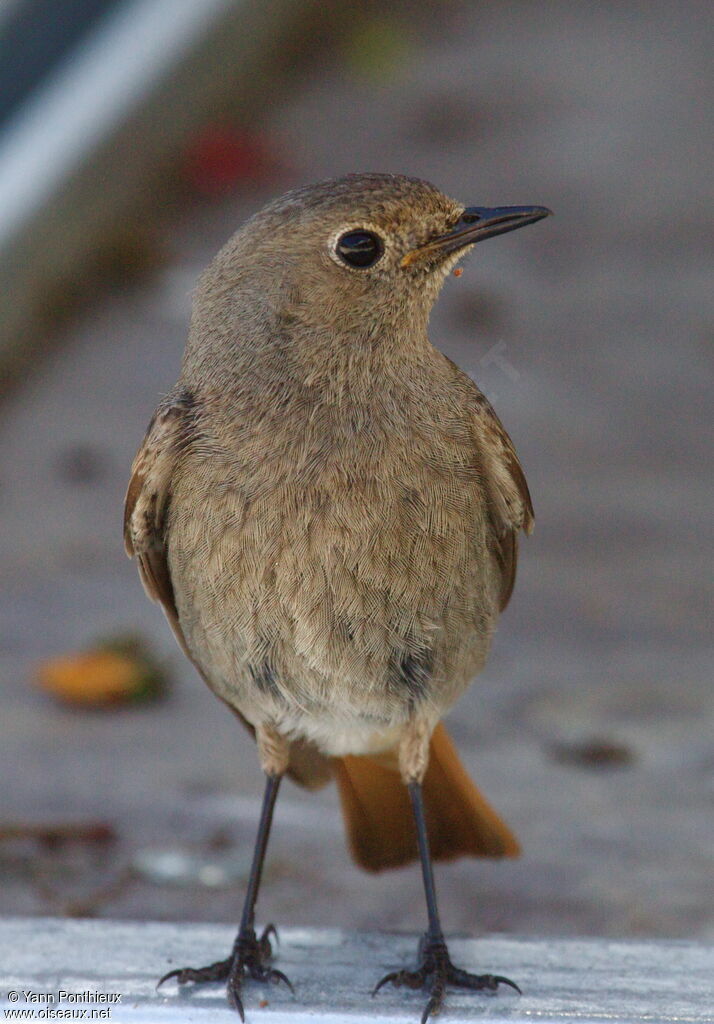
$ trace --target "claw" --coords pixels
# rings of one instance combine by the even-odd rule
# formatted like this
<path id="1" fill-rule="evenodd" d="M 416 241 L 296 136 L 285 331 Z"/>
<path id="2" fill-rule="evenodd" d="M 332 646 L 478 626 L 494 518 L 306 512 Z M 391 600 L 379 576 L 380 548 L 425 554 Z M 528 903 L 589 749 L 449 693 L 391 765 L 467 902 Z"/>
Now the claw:
<path id="1" fill-rule="evenodd" d="M 495 987 L 497 990 L 498 984 L 503 984 L 508 986 L 515 990 L 519 995 L 522 995 L 522 991 L 518 985 L 514 982 L 508 978 L 504 976 L 492 976 L 495 983 Z"/>
<path id="2" fill-rule="evenodd" d="M 270 936 L 273 935 L 275 939 L 277 944 L 280 944 L 279 934 L 274 924 L 270 922 L 264 929 L 261 935 L 260 940 L 261 943 L 269 939 Z"/>
<path id="3" fill-rule="evenodd" d="M 420 1024 L 425 1024 L 430 1016 L 435 1013 L 438 1013 L 441 1007 L 441 1000 L 434 996 L 432 996 L 427 1003 L 421 1018 Z"/>
<path id="4" fill-rule="evenodd" d="M 401 972 L 391 972 L 384 976 L 376 985 L 371 994 L 373 998 L 381 988 L 386 984 L 390 982 L 397 984 L 396 980 Z"/>
<path id="5" fill-rule="evenodd" d="M 294 987 L 289 979 L 282 971 L 272 968 L 267 975 L 268 980 L 273 981 L 276 983 L 282 982 L 286 984 L 292 994 L 295 995 Z"/>
<path id="6" fill-rule="evenodd" d="M 228 985 L 228 996 L 229 1004 L 236 1010 L 240 1017 L 241 1021 L 245 1024 L 245 1017 L 243 1005 L 240 996 L 240 986 Z"/>
<path id="7" fill-rule="evenodd" d="M 521 989 L 507 977 L 488 974 L 482 975 L 475 975 L 454 966 L 451 961 L 446 945 L 441 937 L 432 939 L 427 935 L 420 940 L 419 950 L 420 966 L 414 971 L 401 970 L 389 973 L 380 980 L 373 991 L 373 997 L 385 984 L 392 983 L 396 988 L 405 985 L 412 988 L 429 987 L 429 998 L 422 1014 L 420 1024 L 426 1024 L 429 1018 L 440 1013 L 448 985 L 475 990 L 497 991 L 500 984 L 508 985 L 521 995 Z"/>

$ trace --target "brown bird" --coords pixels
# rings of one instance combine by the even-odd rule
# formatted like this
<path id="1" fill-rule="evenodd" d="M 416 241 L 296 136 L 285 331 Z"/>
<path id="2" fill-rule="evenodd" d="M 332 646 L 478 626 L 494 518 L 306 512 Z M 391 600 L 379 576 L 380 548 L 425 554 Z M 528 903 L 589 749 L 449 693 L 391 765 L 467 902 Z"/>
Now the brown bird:
<path id="1" fill-rule="evenodd" d="M 451 964 L 438 913 L 430 858 L 516 856 L 519 847 L 511 832 L 470 781 L 440 720 L 484 664 L 499 611 L 507 604 L 514 584 L 519 530 L 531 531 L 534 516 L 526 482 L 512 443 L 487 400 L 467 375 L 434 347 L 427 337 L 428 316 L 447 275 L 476 242 L 534 222 L 551 212 L 542 207 L 466 208 L 424 181 L 388 174 L 359 174 L 295 190 L 264 207 L 229 240 L 199 281 L 180 379 L 156 411 L 134 464 L 126 500 L 125 537 L 149 596 L 160 602 L 181 646 L 206 682 L 254 734 L 267 781 L 254 858 L 238 936 L 229 957 L 210 966 L 169 971 L 180 983 L 227 980 L 229 999 L 243 1017 L 243 977 L 289 981 L 269 964 L 271 926 L 256 936 L 254 912 L 275 800 L 284 774 L 310 789 L 336 778 L 353 857 L 366 870 L 376 871 L 420 858 L 429 916 L 416 970 L 391 973 L 380 981 L 429 988 L 422 1021 L 440 1010 L 447 985 L 494 990 L 506 977 L 469 974 Z"/>

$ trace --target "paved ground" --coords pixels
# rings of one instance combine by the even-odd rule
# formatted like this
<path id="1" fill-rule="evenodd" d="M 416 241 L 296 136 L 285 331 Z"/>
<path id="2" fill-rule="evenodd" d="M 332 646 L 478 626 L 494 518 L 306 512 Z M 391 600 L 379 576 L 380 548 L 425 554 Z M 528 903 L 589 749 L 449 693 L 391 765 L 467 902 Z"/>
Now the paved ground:
<path id="1" fill-rule="evenodd" d="M 160 613 L 148 605 L 120 546 L 119 517 L 128 466 L 158 397 L 174 381 L 185 334 L 189 291 L 197 272 L 238 223 L 279 188 L 357 169 L 401 171 L 426 177 L 469 204 L 537 202 L 556 209 L 554 220 L 489 243 L 472 257 L 461 280 L 449 282 L 433 320 L 432 337 L 483 384 L 512 435 L 527 469 L 538 517 L 536 534 L 524 546 L 519 582 L 487 669 L 453 716 L 452 730 L 473 773 L 522 838 L 525 857 L 514 863 L 461 862 L 438 871 L 446 923 L 454 931 L 712 938 L 714 934 L 711 577 L 711 441 L 703 424 L 710 398 L 712 308 L 706 220 L 712 158 L 705 149 L 708 4 L 690 3 L 448 5 L 449 15 L 399 28 L 395 70 L 362 78 L 348 54 L 329 54 L 264 128 L 295 170 L 221 204 L 186 210 L 169 235 L 170 265 L 149 281 L 100 299 L 2 410 L 0 500 L 3 519 L 0 762 L 5 783 L 4 820 L 99 816 L 116 824 L 121 840 L 105 851 L 61 850 L 28 859 L 29 844 L 0 842 L 1 912 L 27 914 L 79 911 L 121 917 L 234 921 L 262 785 L 252 745 L 175 651 Z M 349 866 L 332 791 L 309 797 L 287 786 L 278 813 L 261 913 L 282 923 L 418 929 L 423 920 L 416 869 L 370 878 Z M 28 683 L 36 660 L 88 643 L 97 634 L 137 628 L 168 657 L 176 684 L 170 700 L 154 707 L 94 715 L 58 709 Z M 160 884 L 126 869 L 137 850 L 192 851 L 239 880 L 220 887 Z M 593 739 L 616 755 L 593 759 Z"/>

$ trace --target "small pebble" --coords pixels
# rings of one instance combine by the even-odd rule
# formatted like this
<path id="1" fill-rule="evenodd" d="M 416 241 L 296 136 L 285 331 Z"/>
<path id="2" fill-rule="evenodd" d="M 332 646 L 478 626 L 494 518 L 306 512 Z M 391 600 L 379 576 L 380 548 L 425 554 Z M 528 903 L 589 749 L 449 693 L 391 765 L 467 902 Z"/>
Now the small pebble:
<path id="1" fill-rule="evenodd" d="M 135 872 L 147 880 L 159 885 L 186 886 L 198 885 L 208 888 L 217 888 L 228 886 L 247 879 L 250 867 L 251 853 L 247 850 L 243 855 L 235 854 L 220 857 L 215 855 L 195 854 L 185 850 L 167 848 L 163 849 L 147 848 L 136 852 L 132 860 L 132 867 Z"/>
<path id="2" fill-rule="evenodd" d="M 556 743 L 551 746 L 550 753 L 553 759 L 558 762 L 588 768 L 596 768 L 625 767 L 631 765 L 635 759 L 634 752 L 628 746 L 603 738 L 594 737 L 581 741 L 569 743 Z"/>

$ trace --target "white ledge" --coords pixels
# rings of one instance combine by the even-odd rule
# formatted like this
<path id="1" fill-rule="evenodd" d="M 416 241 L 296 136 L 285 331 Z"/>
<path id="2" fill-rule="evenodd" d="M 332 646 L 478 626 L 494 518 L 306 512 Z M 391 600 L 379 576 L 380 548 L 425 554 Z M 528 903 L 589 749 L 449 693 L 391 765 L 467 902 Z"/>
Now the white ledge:
<path id="1" fill-rule="evenodd" d="M 69 1019 L 51 1010 L 88 1010 L 82 1019 L 92 1019 L 91 1011 L 101 1010 L 115 1024 L 157 1022 L 236 1024 L 238 1017 L 227 1005 L 222 984 L 179 989 L 173 981 L 156 990 L 157 977 L 176 966 L 201 966 L 226 956 L 234 938 L 234 928 L 215 925 L 63 920 L 32 918 L 0 921 L 0 1020 L 12 1019 L 6 1010 L 29 1010 L 35 1013 L 15 1019 Z M 616 941 L 593 939 L 533 939 L 487 936 L 477 939 L 452 939 L 449 946 L 455 963 L 473 971 L 505 974 L 520 984 L 523 996 L 504 988 L 496 995 L 450 991 L 439 1021 L 540 1022 L 646 1022 L 650 1024 L 714 1021 L 714 947 L 679 941 Z M 308 1021 L 332 1024 L 358 1024 L 361 1020 L 385 1024 L 417 1024 L 426 1001 L 423 993 L 388 987 L 372 999 L 369 994 L 377 979 L 387 971 L 414 964 L 417 938 L 413 936 L 296 928 L 284 930 L 273 962 L 294 982 L 295 998 L 285 988 L 248 982 L 244 999 L 247 1024 L 301 1024 Z M 59 1001 L 59 990 L 80 995 L 80 1000 Z M 87 993 L 104 993 L 121 1001 L 97 1001 Z M 37 1002 L 26 998 L 26 992 L 41 997 Z"/>

